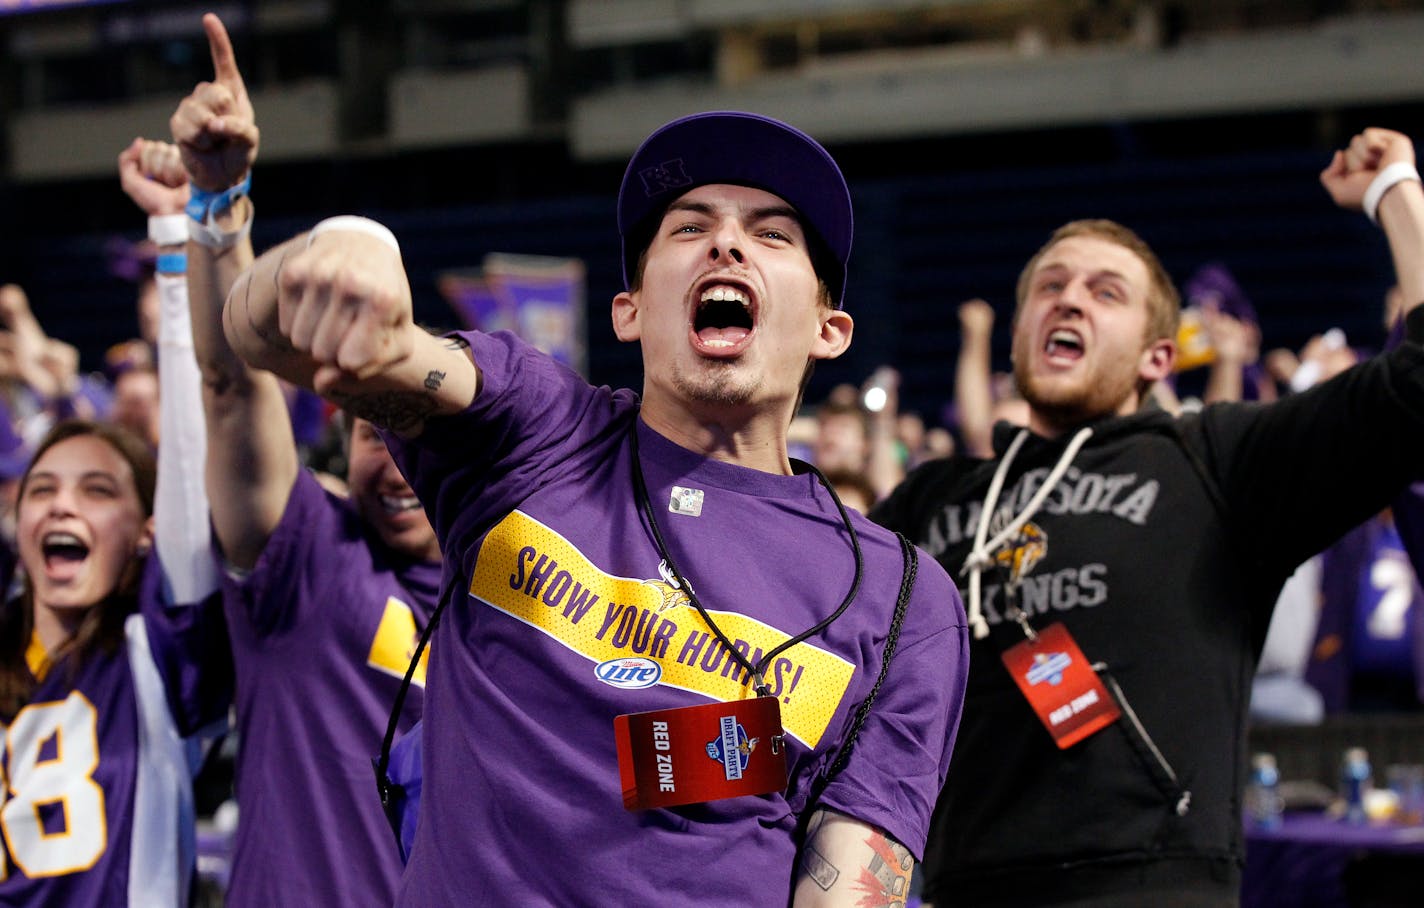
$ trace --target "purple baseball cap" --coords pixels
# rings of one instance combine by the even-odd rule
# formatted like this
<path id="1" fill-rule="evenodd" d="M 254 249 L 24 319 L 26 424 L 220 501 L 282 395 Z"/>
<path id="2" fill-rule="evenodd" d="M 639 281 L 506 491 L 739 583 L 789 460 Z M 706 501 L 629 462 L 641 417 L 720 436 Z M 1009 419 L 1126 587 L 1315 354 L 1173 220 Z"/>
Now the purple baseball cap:
<path id="1" fill-rule="evenodd" d="M 720 183 L 748 186 L 773 193 L 795 208 L 812 236 L 812 258 L 837 307 L 842 307 L 847 267 L 853 236 L 853 217 L 849 191 L 841 171 L 829 153 L 811 137 L 781 121 L 753 113 L 712 110 L 671 121 L 651 134 L 632 156 L 622 182 L 618 200 L 618 224 L 622 244 L 624 285 L 630 285 L 640 256 L 649 243 L 657 220 L 671 202 L 697 186 Z"/>
<path id="2" fill-rule="evenodd" d="M 1189 305 L 1198 305 L 1209 299 L 1215 302 L 1220 311 L 1240 321 L 1255 325 L 1259 323 L 1255 309 L 1231 272 L 1222 263 L 1212 262 L 1200 266 L 1187 281 L 1183 293 Z"/>

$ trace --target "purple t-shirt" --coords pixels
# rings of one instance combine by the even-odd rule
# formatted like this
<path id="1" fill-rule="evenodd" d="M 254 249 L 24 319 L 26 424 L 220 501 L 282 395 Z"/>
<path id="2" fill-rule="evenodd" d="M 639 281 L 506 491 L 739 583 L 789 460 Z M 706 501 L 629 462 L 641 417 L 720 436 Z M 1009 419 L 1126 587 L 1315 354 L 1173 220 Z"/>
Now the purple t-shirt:
<path id="1" fill-rule="evenodd" d="M 112 652 L 92 654 L 76 671 L 68 658 L 45 670 L 28 702 L 4 727 L 3 771 L 8 784 L 1 799 L 0 905 L 116 908 L 186 904 L 194 861 L 192 776 L 199 755 L 195 743 L 183 739 L 169 703 L 196 705 L 197 689 L 186 683 L 194 679 L 165 674 L 156 651 L 181 649 L 187 632 L 163 618 L 168 611 L 160 601 L 157 558 L 149 558 L 141 592 L 142 612 L 126 618 L 124 643 Z M 216 598 L 203 605 L 175 611 L 187 627 L 202 637 L 220 617 Z M 208 704 L 207 719 L 219 711 Z"/>
<path id="2" fill-rule="evenodd" d="M 225 603 L 236 670 L 239 749 L 234 783 L 240 812 L 228 906 L 321 905 L 390 905 L 401 869 L 397 847 L 376 795 L 371 759 L 379 751 L 394 700 L 419 630 L 423 628 L 438 594 L 439 563 L 411 562 L 377 542 L 348 503 L 324 491 L 310 474 L 302 471 L 294 485 L 284 513 L 253 570 L 243 580 L 225 580 Z M 403 729 L 420 717 L 422 670 L 405 703 Z"/>
<path id="3" fill-rule="evenodd" d="M 853 555 L 840 515 L 813 475 L 780 476 L 709 460 L 669 442 L 638 422 L 636 395 L 594 387 L 511 336 L 467 334 L 484 375 L 479 397 L 465 414 L 431 422 L 416 442 L 389 441 L 393 453 L 427 508 L 460 582 L 436 632 L 424 724 L 424 788 L 418 829 L 399 905 L 476 903 L 571 904 L 785 905 L 794 879 L 794 829 L 812 781 L 839 749 L 852 713 L 876 680 L 902 576 L 903 556 L 895 536 L 853 513 L 865 564 L 861 591 L 844 615 L 822 632 L 787 651 L 768 671 L 787 735 L 790 780 L 785 793 L 630 813 L 622 805 L 613 723 L 619 714 L 743 698 L 742 673 L 694 610 L 660 577 L 660 557 L 638 508 L 631 481 L 629 431 L 636 424 L 649 493 L 673 559 L 736 648 L 765 652 L 830 615 L 852 587 Z M 916 854 L 922 853 L 930 813 L 946 771 L 968 669 L 963 609 L 952 583 L 933 559 L 923 555 L 894 661 L 847 766 L 825 790 L 820 804 L 882 828 Z M 655 661 L 661 673 L 657 685 L 633 691 L 599 681 L 595 667 L 620 657 Z M 668 509 L 676 486 L 680 512 Z"/>

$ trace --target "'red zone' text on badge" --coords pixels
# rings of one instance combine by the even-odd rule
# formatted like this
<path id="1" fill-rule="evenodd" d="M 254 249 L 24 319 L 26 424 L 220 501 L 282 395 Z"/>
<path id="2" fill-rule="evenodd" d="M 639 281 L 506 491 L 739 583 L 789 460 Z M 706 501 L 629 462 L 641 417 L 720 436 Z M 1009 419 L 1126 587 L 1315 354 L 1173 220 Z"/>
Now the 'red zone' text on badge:
<path id="1" fill-rule="evenodd" d="M 787 782 L 785 748 L 772 745 L 780 733 L 780 716 L 776 697 L 761 697 L 724 703 L 714 703 L 617 716 L 614 726 L 624 806 L 630 810 L 658 808 L 781 791 Z"/>

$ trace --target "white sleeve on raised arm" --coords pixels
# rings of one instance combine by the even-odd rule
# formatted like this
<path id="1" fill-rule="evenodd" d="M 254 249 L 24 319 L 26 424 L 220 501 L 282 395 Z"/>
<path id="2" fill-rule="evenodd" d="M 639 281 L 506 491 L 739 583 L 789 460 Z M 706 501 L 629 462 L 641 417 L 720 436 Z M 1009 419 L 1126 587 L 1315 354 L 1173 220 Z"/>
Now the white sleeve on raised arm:
<path id="1" fill-rule="evenodd" d="M 160 303 L 158 350 L 160 393 L 160 439 L 154 509 L 156 545 L 175 603 L 196 603 L 218 588 L 219 574 L 212 552 L 209 508 L 204 479 L 206 446 L 201 377 L 193 349 L 186 276 L 157 274 Z"/>

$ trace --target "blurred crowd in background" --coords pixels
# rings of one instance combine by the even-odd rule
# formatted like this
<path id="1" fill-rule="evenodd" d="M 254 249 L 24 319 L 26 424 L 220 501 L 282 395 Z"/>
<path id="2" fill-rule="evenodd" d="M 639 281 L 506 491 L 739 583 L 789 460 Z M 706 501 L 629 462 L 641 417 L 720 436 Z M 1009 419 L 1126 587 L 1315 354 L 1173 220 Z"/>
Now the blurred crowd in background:
<path id="1" fill-rule="evenodd" d="M 1281 596 L 1261 664 L 1252 716 L 1261 721 L 1317 722 L 1327 715 L 1353 711 L 1416 710 L 1424 703 L 1424 597 L 1388 511 L 1301 568 Z M 957 305 L 960 349 L 941 363 L 944 394 L 939 410 L 925 413 L 900 408 L 897 364 L 876 367 L 860 384 L 836 384 L 824 398 L 804 401 L 791 429 L 792 453 L 825 471 L 846 504 L 864 512 L 924 461 L 960 452 L 989 457 L 994 423 L 1025 424 L 1027 408 L 1015 392 L 1012 373 L 994 370 L 995 338 L 1006 339 L 1013 314 L 976 298 Z M 156 363 L 157 295 L 154 283 L 155 251 L 150 241 L 115 237 L 108 248 L 108 269 L 134 286 L 134 337 L 114 339 L 98 371 L 81 370 L 79 354 L 56 327 L 40 324 L 43 301 L 31 301 L 17 284 L 0 286 L 0 479 L 6 492 L 6 543 L 13 546 L 13 494 L 33 446 L 56 421 L 73 416 L 104 419 L 125 426 L 156 447 L 160 444 Z M 1340 372 L 1389 343 L 1397 302 L 1392 289 L 1381 302 L 1376 336 L 1355 339 L 1326 324 L 1298 350 L 1270 346 L 1249 296 L 1224 263 L 1208 262 L 1184 278 L 1179 370 L 1156 388 L 1156 405 L 1178 412 L 1226 400 L 1269 400 L 1301 391 Z M 306 390 L 290 388 L 287 398 L 302 458 L 328 488 L 340 490 L 345 469 L 334 407 Z"/>

